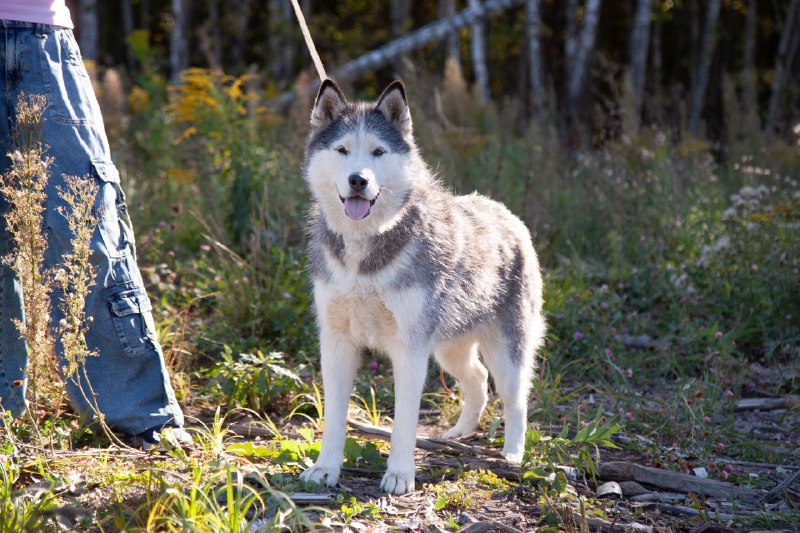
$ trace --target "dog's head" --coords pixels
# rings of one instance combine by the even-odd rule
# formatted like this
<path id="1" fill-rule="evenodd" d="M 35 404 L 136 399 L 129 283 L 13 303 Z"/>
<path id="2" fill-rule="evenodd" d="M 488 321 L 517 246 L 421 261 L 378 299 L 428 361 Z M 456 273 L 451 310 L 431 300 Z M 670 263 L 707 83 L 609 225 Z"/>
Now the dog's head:
<path id="1" fill-rule="evenodd" d="M 411 118 L 403 85 L 398 81 L 391 83 L 374 103 L 349 103 L 334 82 L 328 79 L 320 87 L 311 116 L 311 132 L 305 159 L 305 178 L 314 197 L 331 228 L 342 234 L 370 234 L 381 230 L 398 215 L 409 196 L 414 166 L 418 159 L 413 139 Z"/>

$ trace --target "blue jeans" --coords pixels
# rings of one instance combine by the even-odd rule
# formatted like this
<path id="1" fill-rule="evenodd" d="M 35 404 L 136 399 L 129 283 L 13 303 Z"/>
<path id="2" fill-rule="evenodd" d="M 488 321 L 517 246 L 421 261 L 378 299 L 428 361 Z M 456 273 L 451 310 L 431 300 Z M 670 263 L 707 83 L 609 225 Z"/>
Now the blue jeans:
<path id="1" fill-rule="evenodd" d="M 95 180 L 99 188 L 95 203 L 99 224 L 93 235 L 91 260 L 96 272 L 96 281 L 87 298 L 85 312 L 92 319 L 86 339 L 88 347 L 98 355 L 87 357 L 85 370 L 91 389 L 72 380 L 66 385 L 70 401 L 80 413 L 92 414 L 93 409 L 87 398 L 93 390 L 96 405 L 110 428 L 123 433 L 136 434 L 156 426 L 183 424 L 183 415 L 175 399 L 156 334 L 151 309 L 136 262 L 133 236 L 119 174 L 110 157 L 110 151 L 99 107 L 71 30 L 34 23 L 0 21 L 0 64 L 3 68 L 0 98 L 0 174 L 9 169 L 10 132 L 15 122 L 15 110 L 20 93 L 46 95 L 47 104 L 42 127 L 42 140 L 53 160 L 46 192 L 45 229 L 49 244 L 45 259 L 46 268 L 60 263 L 63 255 L 69 252 L 71 235 L 64 216 L 56 210 L 65 203 L 58 197 L 58 187 L 64 187 L 64 175 L 84 176 Z M 27 357 L 25 344 L 11 319 L 23 317 L 20 283 L 7 265 L 0 265 L 0 406 L 18 416 L 24 413 Z M 0 257 L 8 254 L 12 246 L 3 215 L 9 206 L 0 198 Z M 52 294 L 54 325 L 59 322 L 59 293 Z"/>

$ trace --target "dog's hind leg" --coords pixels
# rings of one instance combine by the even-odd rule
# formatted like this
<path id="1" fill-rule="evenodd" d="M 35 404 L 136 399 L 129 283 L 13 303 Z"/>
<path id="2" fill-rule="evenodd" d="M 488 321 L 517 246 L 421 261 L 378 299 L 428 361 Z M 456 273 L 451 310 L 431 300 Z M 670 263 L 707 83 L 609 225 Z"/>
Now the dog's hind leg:
<path id="1" fill-rule="evenodd" d="M 340 474 L 346 437 L 346 418 L 355 376 L 360 360 L 360 349 L 346 338 L 344 338 L 322 332 L 320 346 L 324 396 L 324 425 L 321 449 L 317 460 L 314 465 L 302 473 L 300 477 L 305 481 L 324 484 L 331 487 L 336 485 Z"/>
<path id="2" fill-rule="evenodd" d="M 447 343 L 437 348 L 434 355 L 441 368 L 457 379 L 464 396 L 464 401 L 459 419 L 455 425 L 443 434 L 444 438 L 456 438 L 472 432 L 477 426 L 481 415 L 487 403 L 487 384 L 488 372 L 478 357 L 478 349 L 477 340 L 471 336 L 462 336 Z"/>
<path id="3" fill-rule="evenodd" d="M 480 340 L 481 352 L 494 380 L 496 390 L 503 403 L 505 427 L 503 454 L 509 462 L 519 463 L 522 459 L 527 423 L 528 396 L 531 384 L 533 360 L 536 343 L 525 330 L 511 336 L 501 331 L 502 325 L 497 325 L 484 331 Z"/>

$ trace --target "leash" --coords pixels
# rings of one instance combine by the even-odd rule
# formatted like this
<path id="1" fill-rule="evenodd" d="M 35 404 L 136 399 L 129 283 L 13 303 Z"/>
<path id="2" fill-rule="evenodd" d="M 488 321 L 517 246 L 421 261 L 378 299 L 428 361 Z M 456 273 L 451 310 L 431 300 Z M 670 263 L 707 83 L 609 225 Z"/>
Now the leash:
<path id="1" fill-rule="evenodd" d="M 320 79 L 320 81 L 324 81 L 327 77 L 324 67 L 316 49 L 303 14 L 298 2 L 298 0 L 292 0 L 292 4 L 306 44 L 308 48 Z"/>

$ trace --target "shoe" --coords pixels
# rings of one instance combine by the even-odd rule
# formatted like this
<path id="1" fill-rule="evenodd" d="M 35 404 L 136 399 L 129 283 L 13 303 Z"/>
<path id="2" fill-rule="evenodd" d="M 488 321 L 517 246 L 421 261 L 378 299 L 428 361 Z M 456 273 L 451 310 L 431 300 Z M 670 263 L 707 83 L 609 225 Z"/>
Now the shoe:
<path id="1" fill-rule="evenodd" d="M 170 448 L 179 448 L 190 445 L 194 442 L 192 437 L 183 427 L 171 426 L 156 426 L 136 435 L 130 438 L 131 444 L 134 448 L 138 448 L 148 452 L 150 451 L 163 452 Z"/>

